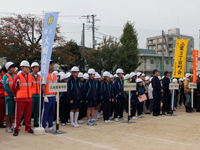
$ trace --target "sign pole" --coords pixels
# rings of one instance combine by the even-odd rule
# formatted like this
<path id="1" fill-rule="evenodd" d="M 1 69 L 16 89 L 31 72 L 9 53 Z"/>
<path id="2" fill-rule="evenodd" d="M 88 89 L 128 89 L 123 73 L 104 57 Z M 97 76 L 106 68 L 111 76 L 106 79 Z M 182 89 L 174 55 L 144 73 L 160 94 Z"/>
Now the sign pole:
<path id="1" fill-rule="evenodd" d="M 130 121 L 130 116 L 131 116 L 130 112 L 131 100 L 131 91 L 129 89 L 129 95 L 128 108 L 128 124 Z"/>
<path id="2" fill-rule="evenodd" d="M 58 91 L 56 96 L 57 106 L 57 117 L 56 120 L 57 118 L 56 123 L 56 132 L 58 132 L 59 128 L 59 93 Z"/>

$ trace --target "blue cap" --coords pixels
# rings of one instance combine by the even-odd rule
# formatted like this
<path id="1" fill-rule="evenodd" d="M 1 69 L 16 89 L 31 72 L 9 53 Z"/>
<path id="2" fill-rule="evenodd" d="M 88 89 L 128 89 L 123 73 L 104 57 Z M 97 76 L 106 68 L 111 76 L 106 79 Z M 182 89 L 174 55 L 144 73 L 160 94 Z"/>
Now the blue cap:
<path id="1" fill-rule="evenodd" d="M 165 76 L 170 72 L 166 71 L 164 72 L 164 76 Z"/>
<path id="2" fill-rule="evenodd" d="M 153 72 L 154 75 L 156 72 L 160 72 L 156 69 L 154 69 Z"/>

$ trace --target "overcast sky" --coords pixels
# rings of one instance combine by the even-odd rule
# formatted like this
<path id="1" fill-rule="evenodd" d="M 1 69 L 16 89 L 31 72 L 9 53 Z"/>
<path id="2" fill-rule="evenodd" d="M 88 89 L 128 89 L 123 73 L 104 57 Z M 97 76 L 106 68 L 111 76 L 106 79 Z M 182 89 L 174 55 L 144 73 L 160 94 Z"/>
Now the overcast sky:
<path id="1" fill-rule="evenodd" d="M 107 35 L 111 35 L 118 38 L 121 36 L 124 24 L 128 21 L 135 22 L 135 27 L 138 33 L 139 43 L 139 48 L 146 48 L 146 38 L 149 37 L 159 35 L 161 34 L 161 30 L 164 30 L 167 34 L 167 30 L 173 28 L 180 28 L 181 34 L 189 35 L 194 37 L 195 45 L 195 49 L 199 49 L 199 40 L 200 18 L 200 10 L 199 8 L 200 4 L 200 0 L 61 0 L 5 0 L 1 2 L 0 9 L 0 15 L 1 17 L 5 15 L 5 12 L 10 13 L 28 14 L 29 13 L 33 14 L 42 15 L 42 11 L 48 12 L 51 11 L 55 11 L 60 12 L 58 22 L 62 27 L 62 33 L 66 38 L 66 40 L 74 39 L 79 45 L 81 40 L 82 23 L 86 23 L 86 27 L 89 26 L 85 19 L 79 19 L 79 16 L 95 14 L 100 21 L 95 22 L 98 29 L 97 34 L 96 32 L 97 41 L 100 42 L 103 34 Z M 85 42 L 88 47 L 92 46 L 92 34 L 91 30 L 86 30 L 86 37 Z"/>

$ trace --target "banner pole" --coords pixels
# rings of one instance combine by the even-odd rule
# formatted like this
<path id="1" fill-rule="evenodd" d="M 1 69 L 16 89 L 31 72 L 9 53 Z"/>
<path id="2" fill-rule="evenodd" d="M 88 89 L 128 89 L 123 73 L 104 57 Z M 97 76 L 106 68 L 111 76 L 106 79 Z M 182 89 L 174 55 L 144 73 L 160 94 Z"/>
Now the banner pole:
<path id="1" fill-rule="evenodd" d="M 193 50 L 191 48 L 191 75 L 193 72 Z M 191 90 L 191 106 L 192 110 L 194 105 L 193 104 L 193 87 Z M 192 79 L 191 77 L 191 81 L 192 83 Z M 187 63 L 187 62 L 186 61 L 186 63 Z"/>

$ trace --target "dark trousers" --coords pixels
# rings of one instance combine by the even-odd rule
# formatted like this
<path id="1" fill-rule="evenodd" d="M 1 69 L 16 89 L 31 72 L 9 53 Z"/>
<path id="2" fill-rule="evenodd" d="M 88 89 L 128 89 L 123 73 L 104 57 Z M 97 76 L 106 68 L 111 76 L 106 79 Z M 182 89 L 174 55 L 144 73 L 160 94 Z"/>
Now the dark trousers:
<path id="1" fill-rule="evenodd" d="M 197 95 L 197 104 L 196 111 L 199 112 L 200 112 L 200 95 Z"/>
<path id="2" fill-rule="evenodd" d="M 150 101 L 150 106 L 149 107 L 151 113 L 153 109 L 154 100 L 153 99 L 149 99 Z"/>
<path id="3" fill-rule="evenodd" d="M 113 114 L 114 108 L 114 102 L 111 102 L 111 103 L 110 116 L 114 115 Z"/>
<path id="4" fill-rule="evenodd" d="M 146 94 L 147 99 L 146 102 L 146 108 L 149 109 L 150 105 L 150 99 L 148 98 L 148 94 Z"/>
<path id="5" fill-rule="evenodd" d="M 79 108 L 79 115 L 78 120 L 80 120 L 84 117 L 86 116 L 83 116 L 83 112 L 84 102 L 81 103 L 81 108 Z"/>
<path id="6" fill-rule="evenodd" d="M 107 120 L 109 120 L 110 113 L 111 107 L 111 102 L 108 100 L 104 100 L 102 101 L 103 107 L 103 113 L 104 121 Z"/>
<path id="7" fill-rule="evenodd" d="M 68 113 L 67 115 L 68 109 L 68 105 L 67 101 L 60 101 L 60 117 L 61 123 L 66 123 L 68 119 Z"/>
<path id="8" fill-rule="evenodd" d="M 115 105 L 114 103 L 115 107 L 114 114 L 114 118 L 118 118 L 118 114 L 121 119 L 123 116 L 123 107 L 124 109 L 123 104 L 124 104 L 123 99 L 118 99 L 120 98 L 116 99 L 115 100 Z"/>
<path id="9" fill-rule="evenodd" d="M 170 109 L 171 100 L 171 96 L 170 92 L 166 91 L 168 92 L 164 91 L 163 98 L 163 102 L 162 111 L 169 111 Z"/>
<path id="10" fill-rule="evenodd" d="M 153 96 L 154 100 L 153 109 L 153 113 L 160 114 L 160 107 L 161 95 L 160 91 L 153 90 Z"/>
<path id="11" fill-rule="evenodd" d="M 83 105 L 82 110 L 82 117 L 88 116 L 87 115 L 87 103 L 85 102 L 83 102 L 82 107 Z"/>
<path id="12" fill-rule="evenodd" d="M 135 116 L 136 115 L 136 111 L 138 111 L 138 115 L 141 115 L 141 105 L 140 107 L 141 103 L 138 103 L 140 102 L 136 99 L 137 100 L 131 100 L 132 108 L 131 113 L 131 117 Z"/>

